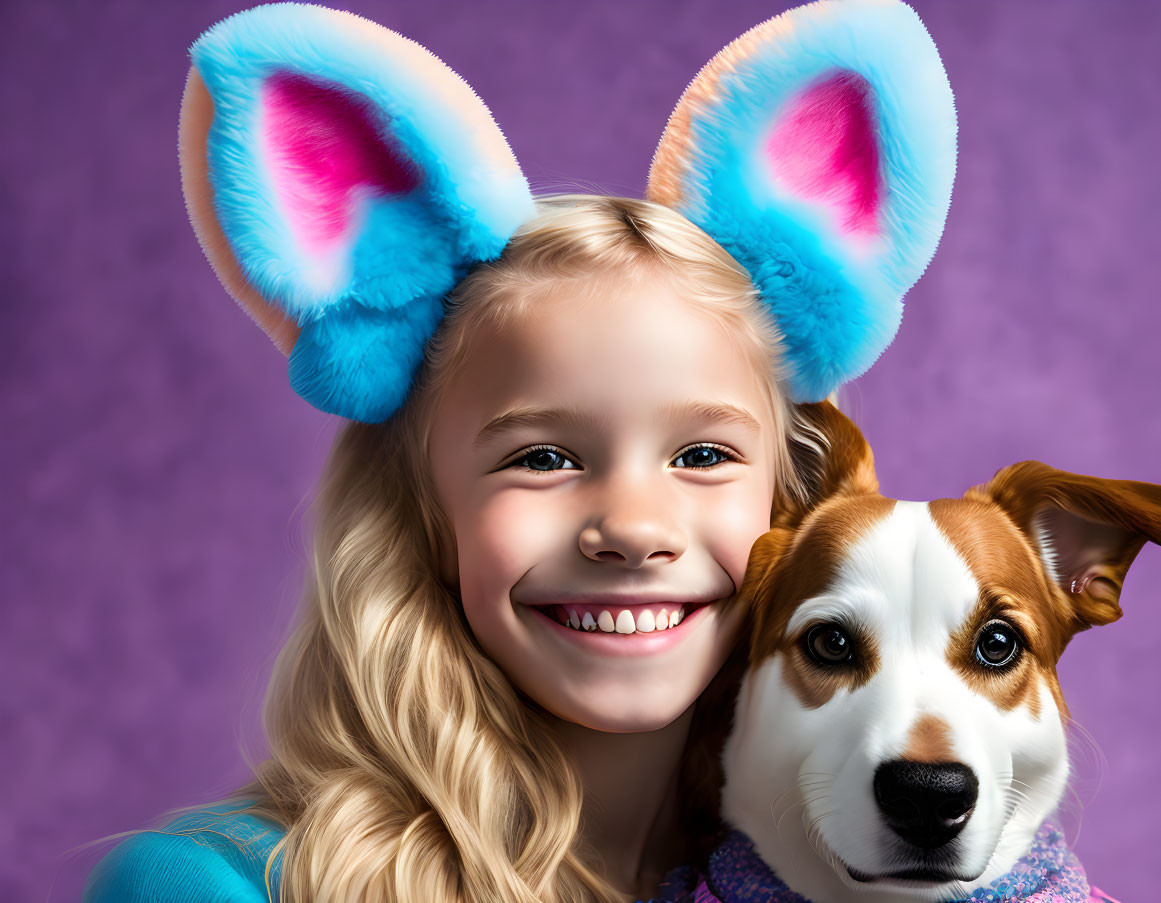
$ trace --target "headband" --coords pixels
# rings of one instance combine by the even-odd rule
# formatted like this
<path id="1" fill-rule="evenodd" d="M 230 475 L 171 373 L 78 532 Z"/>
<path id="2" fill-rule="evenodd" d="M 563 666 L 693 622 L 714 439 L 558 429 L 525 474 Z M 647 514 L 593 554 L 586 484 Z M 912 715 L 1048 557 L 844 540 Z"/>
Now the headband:
<path id="1" fill-rule="evenodd" d="M 179 127 L 182 184 L 193 229 L 222 284 L 288 357 L 291 387 L 322 411 L 365 422 L 383 422 L 402 404 L 444 310 L 444 298 L 474 265 L 497 258 L 518 227 L 536 214 L 533 196 L 512 152 L 484 104 L 461 78 L 422 46 L 352 13 L 296 3 L 276 3 L 240 12 L 212 27 L 193 44 Z M 690 83 L 669 119 L 650 169 L 646 198 L 678 211 L 709 234 L 745 267 L 783 335 L 792 401 L 817 401 L 866 370 L 892 341 L 900 323 L 903 296 L 928 265 L 943 230 L 954 176 L 956 123 L 952 94 L 934 44 L 915 12 L 899 0 L 818 0 L 757 25 L 719 52 Z"/>

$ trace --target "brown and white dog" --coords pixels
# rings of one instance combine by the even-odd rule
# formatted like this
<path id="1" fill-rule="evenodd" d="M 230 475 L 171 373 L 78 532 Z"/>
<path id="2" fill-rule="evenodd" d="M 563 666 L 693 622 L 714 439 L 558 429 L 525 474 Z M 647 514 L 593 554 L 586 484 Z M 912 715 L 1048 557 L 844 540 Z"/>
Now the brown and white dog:
<path id="1" fill-rule="evenodd" d="M 1064 723 L 1067 713 L 1056 673 L 1057 661 L 1075 632 L 1118 619 L 1121 582 L 1144 541 L 1161 542 L 1161 486 L 1072 475 L 1036 462 L 1017 463 L 959 498 L 909 503 L 880 496 L 870 450 L 857 427 L 826 403 L 809 408 L 831 444 L 829 471 L 820 479 L 819 505 L 776 526 L 755 544 L 739 601 L 749 606 L 753 627 L 749 658 L 723 753 L 722 816 L 750 836 L 758 853 L 790 888 L 818 903 L 949 899 L 1002 875 L 1026 852 L 1037 829 L 1061 800 L 1069 772 Z"/>

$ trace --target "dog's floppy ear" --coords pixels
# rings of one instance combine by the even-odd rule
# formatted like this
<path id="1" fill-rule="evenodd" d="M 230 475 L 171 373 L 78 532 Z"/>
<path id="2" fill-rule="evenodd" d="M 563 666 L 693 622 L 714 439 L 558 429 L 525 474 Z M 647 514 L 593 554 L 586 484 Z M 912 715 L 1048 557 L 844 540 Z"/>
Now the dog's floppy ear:
<path id="1" fill-rule="evenodd" d="M 767 592 L 762 582 L 776 570 L 775 565 L 788 550 L 802 521 L 813 509 L 826 500 L 842 496 L 878 493 L 878 485 L 871 448 L 856 425 L 828 400 L 820 403 L 798 405 L 800 421 L 808 427 L 808 433 L 801 438 L 804 443 L 797 448 L 795 457 L 808 492 L 805 499 L 792 500 L 780 499 L 771 519 L 771 529 L 760 537 L 752 547 L 748 561 L 744 595 L 748 598 Z"/>
<path id="2" fill-rule="evenodd" d="M 1026 461 L 1000 470 L 990 482 L 971 491 L 968 495 L 981 495 L 1001 506 L 1039 551 L 1047 572 L 1072 601 L 1080 628 L 1111 623 L 1122 615 L 1118 600 L 1126 573 L 1146 541 L 1161 545 L 1161 486 L 1149 483 L 1098 478 L 1061 471 L 1036 461 Z"/>
<path id="3" fill-rule="evenodd" d="M 768 598 L 770 591 L 770 586 L 775 579 L 778 563 L 791 546 L 795 533 L 794 526 L 778 524 L 757 539 L 751 549 L 743 583 L 739 591 L 738 602 L 750 610 L 755 600 Z"/>
<path id="4" fill-rule="evenodd" d="M 814 404 L 802 404 L 797 407 L 803 419 L 810 425 L 820 447 L 821 457 L 815 459 L 815 467 L 806 469 L 812 506 L 836 495 L 873 494 L 878 492 L 879 486 L 874 467 L 873 453 L 868 443 L 854 422 L 829 401 Z"/>
<path id="5" fill-rule="evenodd" d="M 823 501 L 841 495 L 876 494 L 879 487 L 871 448 L 855 423 L 828 400 L 819 403 L 796 405 L 800 425 L 805 427 L 793 449 L 792 455 L 806 492 L 805 497 L 788 498 L 781 494 L 776 498 L 771 520 L 772 528 L 784 527 L 793 531 L 809 513 Z"/>
<path id="6" fill-rule="evenodd" d="M 421 45 L 350 13 L 297 3 L 264 5 L 235 14 L 204 33 L 191 48 L 192 67 L 183 99 L 179 140 L 183 187 L 195 232 L 222 283 L 289 357 L 290 381 L 296 392 L 321 410 L 366 422 L 383 421 L 400 404 L 443 310 L 443 298 L 473 264 L 497 257 L 517 227 L 533 214 L 529 187 L 490 112 L 464 81 Z"/>
<path id="7" fill-rule="evenodd" d="M 828 400 L 820 403 L 798 405 L 799 421 L 809 429 L 802 441 L 811 443 L 812 447 L 800 444 L 796 454 L 807 490 L 806 498 L 784 503 L 782 508 L 773 513 L 770 529 L 756 540 L 750 551 L 744 580 L 738 595 L 738 602 L 754 613 L 772 595 L 774 586 L 781 580 L 780 565 L 793 548 L 803 522 L 819 505 L 837 498 L 879 494 L 871 448 L 856 425 Z"/>

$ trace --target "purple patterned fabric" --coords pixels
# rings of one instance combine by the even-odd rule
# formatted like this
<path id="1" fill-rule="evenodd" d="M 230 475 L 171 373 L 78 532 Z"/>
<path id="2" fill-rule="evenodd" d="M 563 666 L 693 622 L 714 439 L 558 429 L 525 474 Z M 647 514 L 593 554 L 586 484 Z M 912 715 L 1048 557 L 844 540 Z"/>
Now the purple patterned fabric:
<path id="1" fill-rule="evenodd" d="M 650 903 L 811 903 L 806 898 L 788 888 L 762 860 L 745 834 L 735 831 L 710 855 L 707 876 L 689 867 L 673 870 L 659 890 L 661 896 Z M 1117 903 L 1089 885 L 1083 866 L 1066 844 L 1063 832 L 1055 825 L 1046 822 L 1037 833 L 1028 854 L 1019 860 L 1012 870 L 988 885 L 950 903 Z"/>

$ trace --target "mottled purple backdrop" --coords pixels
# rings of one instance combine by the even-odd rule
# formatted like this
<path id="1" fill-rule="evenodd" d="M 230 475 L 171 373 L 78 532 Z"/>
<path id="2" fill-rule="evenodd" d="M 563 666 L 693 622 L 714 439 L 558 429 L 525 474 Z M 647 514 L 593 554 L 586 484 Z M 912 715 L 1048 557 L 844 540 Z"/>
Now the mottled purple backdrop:
<path id="1" fill-rule="evenodd" d="M 0 350 L 3 426 L 0 666 L 0 900 L 74 900 L 95 851 L 65 853 L 85 841 L 150 823 L 163 809 L 215 798 L 248 777 L 239 743 L 255 737 L 259 702 L 273 655 L 284 636 L 303 575 L 302 517 L 336 424 L 289 391 L 284 360 L 220 289 L 187 224 L 177 177 L 176 128 L 189 44 L 205 28 L 238 8 L 235 2 L 177 3 L 112 0 L 104 3 L 5 2 L 0 16 L 3 254 Z M 908 499 L 955 495 L 1009 463 L 1032 457 L 1081 473 L 1161 482 L 1160 311 L 1161 7 L 1151 2 L 928 1 L 915 3 L 941 50 L 956 95 L 961 133 L 959 171 L 946 236 L 931 268 L 910 295 L 901 334 L 882 362 L 848 392 L 849 407 L 874 446 L 885 493 Z M 537 189 L 574 187 L 640 196 L 654 144 L 677 97 L 697 68 L 726 42 L 787 2 L 480 2 L 364 3 L 353 9 L 422 42 L 461 73 L 487 100 Z M 1097 881 L 1128 902 L 1157 899 L 1153 855 L 1161 732 L 1160 551 L 1149 546 L 1126 581 L 1123 621 L 1078 637 L 1061 667 L 1066 699 L 1101 751 L 1083 741 L 1072 809 L 1080 853 Z"/>

